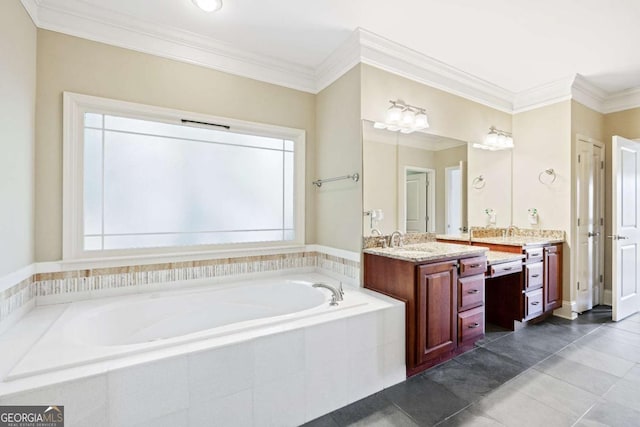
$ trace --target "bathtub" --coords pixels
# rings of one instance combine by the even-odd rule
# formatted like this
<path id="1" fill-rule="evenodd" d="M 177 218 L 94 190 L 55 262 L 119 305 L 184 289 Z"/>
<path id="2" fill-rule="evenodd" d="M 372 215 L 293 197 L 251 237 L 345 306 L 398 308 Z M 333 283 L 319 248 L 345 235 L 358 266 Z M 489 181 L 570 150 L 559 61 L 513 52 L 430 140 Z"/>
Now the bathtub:
<path id="1" fill-rule="evenodd" d="M 91 401 L 104 402 L 108 425 L 125 425 L 126 413 L 138 422 L 150 422 L 165 410 L 189 418 L 183 425 L 205 423 L 200 406 L 224 408 L 215 416 L 241 426 L 237 416 L 251 414 L 249 425 L 297 425 L 404 380 L 404 304 L 360 288 L 345 287 L 345 299 L 336 306 L 330 306 L 331 291 L 311 286 L 318 281 L 339 286 L 336 280 L 316 272 L 223 284 L 200 284 L 177 290 L 162 289 L 147 293 L 75 302 L 36 308 L 4 338 L 0 335 L 0 353 L 4 352 L 3 343 L 11 341 L 11 334 L 19 338 L 18 348 L 12 348 L 13 360 L 0 360 L 2 379 L 0 386 L 0 404 L 27 402 L 34 404 L 34 396 L 42 397 L 42 390 L 57 390 L 53 396 L 61 396 L 60 388 L 71 387 L 81 400 L 86 400 L 86 394 L 100 394 Z M 288 402 L 300 399 L 299 406 L 293 411 Z M 156 397 L 148 403 L 145 398 L 149 392 Z M 78 426 L 87 419 L 79 417 Z M 133 398 L 123 400 L 122 393 Z M 202 385 L 201 377 L 210 379 Z M 74 406 L 73 398 L 67 404 Z"/>

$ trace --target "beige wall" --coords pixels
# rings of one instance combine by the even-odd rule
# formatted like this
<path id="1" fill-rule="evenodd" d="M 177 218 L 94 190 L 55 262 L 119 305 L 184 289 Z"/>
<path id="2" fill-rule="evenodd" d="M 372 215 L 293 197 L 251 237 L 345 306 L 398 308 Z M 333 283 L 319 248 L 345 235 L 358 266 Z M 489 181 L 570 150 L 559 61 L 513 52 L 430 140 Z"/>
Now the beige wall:
<path id="1" fill-rule="evenodd" d="M 347 175 L 357 172 L 362 175 L 362 144 L 360 110 L 360 98 L 361 66 L 357 65 L 329 86 L 316 95 L 316 107 L 317 146 L 316 155 L 316 177 L 321 179 Z M 316 236 L 319 244 L 341 249 L 360 252 L 361 248 L 362 224 L 362 180 L 356 183 L 350 180 L 328 183 L 316 190 Z"/>
<path id="2" fill-rule="evenodd" d="M 36 44 L 37 30 L 19 0 L 5 0 L 0 3 L 0 149 L 2 153 L 0 160 L 0 277 L 33 263 L 34 255 L 34 137 L 36 74 Z"/>
<path id="3" fill-rule="evenodd" d="M 513 160 L 513 225 L 524 228 L 530 228 L 527 218 L 527 208 L 537 208 L 539 217 L 538 228 L 564 230 L 567 234 L 567 242 L 564 246 L 563 261 L 563 300 L 576 300 L 573 294 L 571 262 L 572 186 L 571 101 L 566 101 L 513 115 L 513 135 L 514 139 Z M 556 181 L 550 185 L 543 184 L 538 179 L 539 173 L 548 168 L 553 168 L 557 175 Z"/>
<path id="4" fill-rule="evenodd" d="M 365 139 L 363 143 L 363 211 L 375 209 L 382 209 L 385 218 L 373 225 L 384 234 L 390 234 L 398 228 L 397 213 L 397 199 L 398 171 L 397 164 L 398 146 L 393 144 L 379 142 Z M 371 220 L 368 216 L 363 219 L 363 235 L 371 235 Z"/>
<path id="5" fill-rule="evenodd" d="M 484 210 L 491 209 L 496 213 L 496 227 L 509 227 L 512 223 L 512 162 L 513 150 L 488 151 L 469 147 L 468 176 L 468 210 L 469 224 L 473 226 L 486 226 L 488 222 L 488 216 Z M 483 182 L 474 184 L 474 179 L 481 177 L 485 178 Z"/>
<path id="6" fill-rule="evenodd" d="M 410 104 L 425 107 L 430 123 L 429 133 L 456 139 L 467 142 L 478 142 L 484 139 L 491 125 L 506 131 L 512 130 L 512 115 L 485 106 L 466 99 L 384 71 L 368 65 L 362 65 L 362 118 L 374 121 L 383 121 L 390 100 L 400 99 Z M 482 170 L 489 158 L 478 150 L 470 149 L 468 153 L 468 180 L 469 196 L 468 201 L 469 225 L 485 225 L 483 217 L 478 212 L 482 213 L 485 208 L 492 207 L 498 212 L 510 210 L 510 202 L 505 202 L 509 196 L 508 191 L 496 186 L 491 194 L 495 196 L 494 206 L 489 206 L 480 198 L 471 197 L 471 181 L 475 176 L 472 171 Z M 504 220 L 508 216 L 500 214 L 499 219 Z"/>
<path id="7" fill-rule="evenodd" d="M 184 110 L 256 122 L 273 124 L 306 130 L 307 154 L 306 242 L 314 243 L 314 193 L 310 184 L 314 177 L 315 127 L 315 99 L 314 95 L 204 68 L 44 30 L 38 30 L 37 95 L 36 176 L 36 261 L 50 261 L 62 259 L 62 94 L 66 91 Z"/>

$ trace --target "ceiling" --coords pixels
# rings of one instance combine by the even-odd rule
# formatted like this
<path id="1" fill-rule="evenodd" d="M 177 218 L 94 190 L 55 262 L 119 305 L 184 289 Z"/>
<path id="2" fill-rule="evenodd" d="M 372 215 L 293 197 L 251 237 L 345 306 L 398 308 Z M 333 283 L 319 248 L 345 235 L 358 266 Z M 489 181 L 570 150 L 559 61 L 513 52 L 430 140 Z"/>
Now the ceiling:
<path id="1" fill-rule="evenodd" d="M 226 53 L 228 58 L 236 57 L 269 65 L 270 71 L 281 73 L 286 69 L 305 77 L 315 76 L 335 51 L 348 42 L 355 29 L 361 28 L 404 49 L 445 64 L 460 73 L 506 93 L 516 94 L 579 74 L 603 96 L 640 86 L 640 56 L 637 52 L 637 43 L 640 38 L 640 0 L 603 1 L 599 0 L 455 0 L 396 0 L 392 2 L 376 0 L 224 0 L 224 6 L 219 12 L 208 14 L 195 7 L 189 0 L 21 0 L 38 25 L 42 27 L 135 48 L 135 38 L 112 41 L 108 32 L 92 34 L 88 21 L 108 23 L 111 27 L 135 29 L 136 34 L 191 43 L 201 48 L 209 46 Z M 265 71 L 265 79 L 280 83 L 275 76 L 270 79 Z M 83 17 L 85 26 L 78 24 Z"/>

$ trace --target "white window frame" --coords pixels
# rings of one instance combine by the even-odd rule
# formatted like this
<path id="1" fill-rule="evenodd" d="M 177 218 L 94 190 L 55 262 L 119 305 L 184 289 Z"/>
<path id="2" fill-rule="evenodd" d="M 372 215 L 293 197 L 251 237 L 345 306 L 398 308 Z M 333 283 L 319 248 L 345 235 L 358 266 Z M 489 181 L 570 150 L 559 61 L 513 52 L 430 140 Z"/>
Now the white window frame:
<path id="1" fill-rule="evenodd" d="M 303 246 L 305 239 L 305 130 L 244 121 L 195 113 L 68 92 L 64 92 L 63 97 L 63 260 L 106 259 L 128 257 L 143 258 L 164 257 L 172 255 L 183 256 L 189 254 L 216 254 L 246 250 L 279 249 Z M 106 114 L 178 124 L 184 119 L 208 123 L 218 123 L 230 126 L 232 131 L 294 141 L 294 214 L 295 240 L 228 244 L 180 246 L 113 250 L 85 251 L 84 246 L 83 190 L 84 186 L 83 164 L 84 154 L 84 115 L 88 112 Z"/>

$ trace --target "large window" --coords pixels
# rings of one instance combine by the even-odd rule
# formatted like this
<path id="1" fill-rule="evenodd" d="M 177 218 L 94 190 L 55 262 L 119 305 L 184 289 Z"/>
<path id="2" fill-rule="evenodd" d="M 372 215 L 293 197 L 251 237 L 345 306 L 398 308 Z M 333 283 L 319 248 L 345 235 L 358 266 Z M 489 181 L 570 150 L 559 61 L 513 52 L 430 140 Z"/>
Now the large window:
<path id="1" fill-rule="evenodd" d="M 302 189 L 304 141 L 301 131 L 227 120 L 73 94 L 65 94 L 65 162 L 65 189 L 74 195 L 65 204 L 65 257 L 102 256 L 110 254 L 205 249 L 242 245 L 248 246 L 299 243 L 303 241 Z M 79 179 L 81 183 L 67 183 L 66 179 Z"/>

